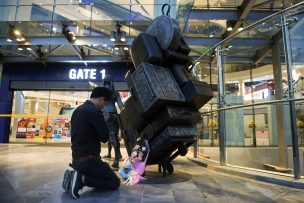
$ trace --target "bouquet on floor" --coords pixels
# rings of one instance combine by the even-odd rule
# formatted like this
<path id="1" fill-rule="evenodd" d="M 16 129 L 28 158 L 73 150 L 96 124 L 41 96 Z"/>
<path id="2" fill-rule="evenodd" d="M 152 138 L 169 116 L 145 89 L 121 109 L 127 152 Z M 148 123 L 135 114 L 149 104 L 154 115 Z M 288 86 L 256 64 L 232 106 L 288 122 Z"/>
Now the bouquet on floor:
<path id="1" fill-rule="evenodd" d="M 133 148 L 130 156 L 129 159 L 124 161 L 124 166 L 118 172 L 125 180 L 125 184 L 129 185 L 133 185 L 145 179 L 142 175 L 143 175 L 145 171 L 146 163 L 149 153 L 149 146 L 147 141 L 146 140 L 144 141 L 145 145 L 143 146 L 137 144 L 134 148 Z"/>

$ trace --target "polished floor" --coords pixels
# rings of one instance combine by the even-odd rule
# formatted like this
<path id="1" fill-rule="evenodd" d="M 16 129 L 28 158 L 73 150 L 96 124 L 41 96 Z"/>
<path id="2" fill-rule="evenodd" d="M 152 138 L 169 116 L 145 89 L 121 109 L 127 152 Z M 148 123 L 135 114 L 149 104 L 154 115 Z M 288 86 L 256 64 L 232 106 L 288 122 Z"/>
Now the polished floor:
<path id="1" fill-rule="evenodd" d="M 127 186 L 122 184 L 119 190 L 110 192 L 98 192 L 91 188 L 86 188 L 80 193 L 81 197 L 75 201 L 69 193 L 65 193 L 61 187 L 62 176 L 70 161 L 71 152 L 69 147 L 60 145 L 24 144 L 0 144 L 0 203 L 26 202 L 33 203 L 38 202 L 53 203 L 66 202 L 129 202 L 135 203 L 140 202 L 163 202 L 221 202 L 283 202 L 304 202 L 304 194 L 303 190 L 266 183 L 230 175 L 214 171 L 195 164 L 184 157 L 179 157 L 173 161 L 175 171 L 173 175 L 163 178 L 160 174 L 156 173 L 156 166 L 148 166 L 147 171 L 147 175 L 148 180 L 133 186 Z M 102 154 L 106 152 L 106 148 L 102 148 Z M 121 150 L 125 155 L 125 149 Z"/>

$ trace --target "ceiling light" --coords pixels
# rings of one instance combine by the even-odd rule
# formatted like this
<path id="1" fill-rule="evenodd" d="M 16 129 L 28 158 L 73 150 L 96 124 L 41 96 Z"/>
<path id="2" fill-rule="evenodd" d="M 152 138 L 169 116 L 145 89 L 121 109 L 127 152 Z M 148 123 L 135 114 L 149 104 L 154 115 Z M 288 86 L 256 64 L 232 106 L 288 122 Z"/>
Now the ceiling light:
<path id="1" fill-rule="evenodd" d="M 238 31 L 242 31 L 244 29 L 242 24 L 238 29 Z"/>
<path id="2" fill-rule="evenodd" d="M 28 51 L 33 50 L 29 47 L 27 47 L 27 50 L 30 50 Z"/>
<path id="3" fill-rule="evenodd" d="M 226 23 L 227 31 L 231 31 L 233 28 L 235 24 L 235 21 L 229 20 L 227 20 Z"/>
<path id="4" fill-rule="evenodd" d="M 126 32 L 122 32 L 120 33 L 121 35 L 121 41 L 124 41 L 122 42 L 126 41 Z"/>
<path id="5" fill-rule="evenodd" d="M 22 38 L 20 38 L 15 39 L 19 42 L 23 41 L 20 39 Z"/>
<path id="6" fill-rule="evenodd" d="M 205 78 L 207 75 L 204 75 Z"/>
<path id="7" fill-rule="evenodd" d="M 209 37 L 213 37 L 215 35 L 211 34 L 210 33 Z"/>
<path id="8" fill-rule="evenodd" d="M 115 31 L 111 31 L 111 36 L 110 40 L 112 41 L 116 41 L 116 32 Z"/>
<path id="9" fill-rule="evenodd" d="M 7 42 L 12 42 L 13 40 L 11 38 L 7 38 Z"/>
<path id="10" fill-rule="evenodd" d="M 24 49 L 22 47 L 18 47 L 18 50 L 21 51 Z"/>
<path id="11" fill-rule="evenodd" d="M 23 37 L 22 36 L 21 41 L 25 41 L 25 38 Z"/>
<path id="12" fill-rule="evenodd" d="M 228 47 L 229 49 L 232 48 L 232 45 L 229 45 Z"/>
<path id="13" fill-rule="evenodd" d="M 200 61 L 199 61 L 194 64 L 196 65 L 200 64 Z"/>
<path id="14" fill-rule="evenodd" d="M 14 33 L 16 36 L 22 35 L 20 34 L 22 33 L 18 30 L 15 30 Z"/>
<path id="15" fill-rule="evenodd" d="M 115 50 L 119 50 L 119 48 L 117 47 L 114 48 Z"/>
<path id="16" fill-rule="evenodd" d="M 124 51 L 125 49 L 127 52 L 128 48 L 129 47 L 124 47 Z"/>

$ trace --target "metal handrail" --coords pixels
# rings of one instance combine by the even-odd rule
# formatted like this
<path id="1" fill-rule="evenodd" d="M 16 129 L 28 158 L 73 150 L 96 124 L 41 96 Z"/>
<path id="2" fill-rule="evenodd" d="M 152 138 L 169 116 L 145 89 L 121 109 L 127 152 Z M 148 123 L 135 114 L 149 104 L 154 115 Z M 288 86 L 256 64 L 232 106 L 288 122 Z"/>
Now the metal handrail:
<path id="1" fill-rule="evenodd" d="M 282 103 L 296 101 L 304 101 L 304 98 L 295 98 L 297 99 L 292 99 L 276 100 L 268 101 L 264 102 L 254 103 L 242 105 L 236 105 L 231 107 L 227 107 L 219 109 L 215 109 L 207 112 L 202 112 L 201 115 L 205 114 L 209 114 L 210 113 L 222 111 L 234 109 L 248 107 L 254 106 L 258 106 L 270 104 Z"/>
<path id="2" fill-rule="evenodd" d="M 240 33 L 244 32 L 257 25 L 275 16 L 280 15 L 280 14 L 293 9 L 302 5 L 304 5 L 304 1 L 289 7 L 283 10 L 276 13 L 270 15 L 246 27 L 241 31 L 239 31 L 233 34 L 219 42 L 213 46 L 205 52 L 199 57 L 194 61 L 194 65 L 195 64 L 211 51 L 217 47 L 218 46 L 224 43 L 234 37 Z M 193 67 L 194 66 L 190 67 L 193 68 Z"/>

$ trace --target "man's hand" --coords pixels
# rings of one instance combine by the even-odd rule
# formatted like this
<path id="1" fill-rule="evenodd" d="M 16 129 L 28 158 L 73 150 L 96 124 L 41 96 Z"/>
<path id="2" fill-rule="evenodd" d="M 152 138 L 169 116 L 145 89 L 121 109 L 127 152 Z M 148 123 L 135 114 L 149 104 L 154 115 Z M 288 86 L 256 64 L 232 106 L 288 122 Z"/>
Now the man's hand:
<path id="1" fill-rule="evenodd" d="M 108 121 L 110 117 L 110 113 L 108 112 L 103 112 L 103 115 L 106 122 Z"/>

